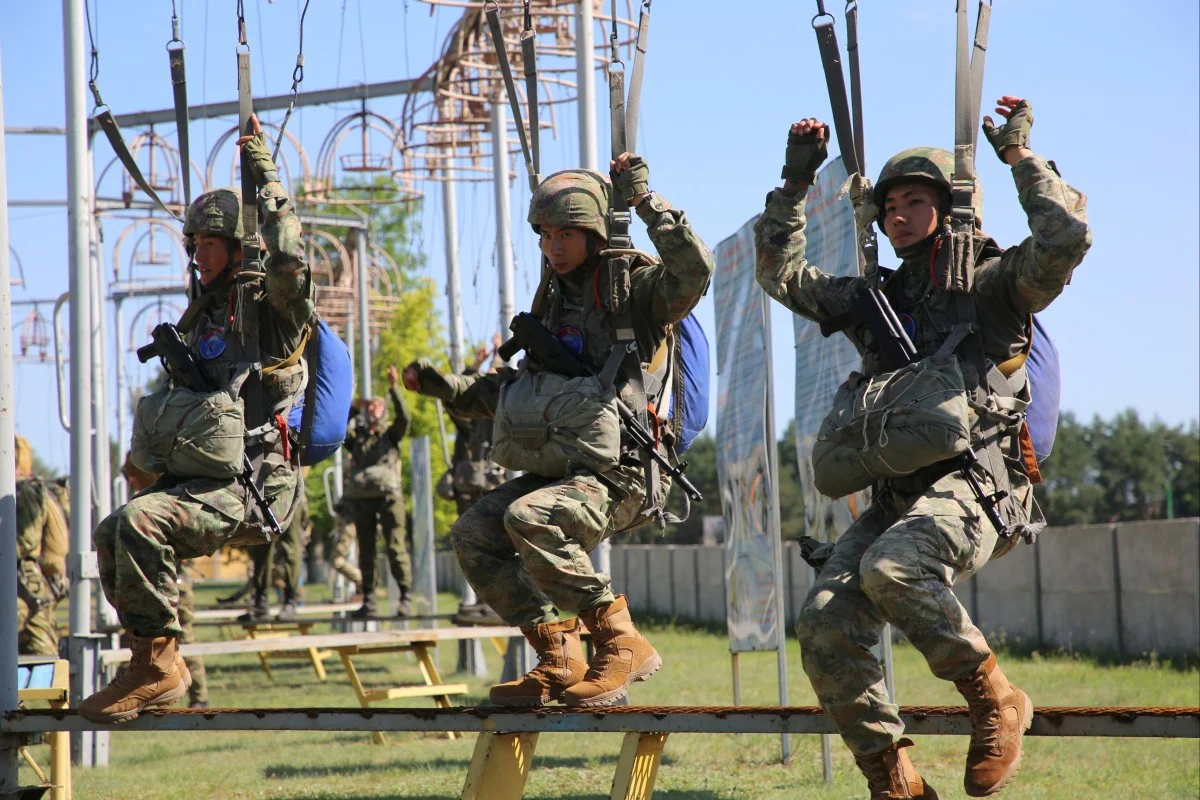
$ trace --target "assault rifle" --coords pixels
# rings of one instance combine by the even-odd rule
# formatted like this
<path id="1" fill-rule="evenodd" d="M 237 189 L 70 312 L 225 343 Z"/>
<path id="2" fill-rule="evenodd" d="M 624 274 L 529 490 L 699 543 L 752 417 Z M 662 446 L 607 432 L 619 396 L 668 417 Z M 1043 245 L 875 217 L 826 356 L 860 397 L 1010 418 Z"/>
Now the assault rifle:
<path id="1" fill-rule="evenodd" d="M 917 362 L 917 350 L 881 289 L 868 287 L 861 290 L 855 298 L 851 310 L 835 316 L 820 324 L 821 335 L 828 337 L 854 324 L 862 324 L 868 329 L 883 358 L 885 366 L 892 371 Z M 968 445 L 965 453 L 941 463 L 959 471 L 967 483 L 1000 537 L 1004 539 L 1010 538 L 1014 532 L 1006 523 L 1000 514 L 999 503 L 1009 495 L 1007 491 L 998 491 L 992 494 L 987 494 L 972 469 L 981 463 L 973 448 Z"/>
<path id="2" fill-rule="evenodd" d="M 170 323 L 161 323 L 152 330 L 152 342 L 137 349 L 136 354 L 141 363 L 146 363 L 155 356 L 159 357 L 170 376 L 178 385 L 196 392 L 214 392 L 218 389 L 181 337 L 177 327 Z M 280 538 L 283 533 L 281 526 L 253 478 L 253 468 L 249 455 L 244 454 L 243 472 L 238 479 L 252 496 L 275 536 Z"/>
<path id="3" fill-rule="evenodd" d="M 531 313 L 523 312 L 513 318 L 510 326 L 513 336 L 499 347 L 498 352 L 504 360 L 510 361 L 521 349 L 543 368 L 550 372 L 572 378 L 594 376 L 594 372 L 586 368 L 572 352 Z M 639 448 L 653 459 L 657 465 L 682 487 L 690 499 L 696 502 L 703 502 L 703 496 L 696 486 L 685 476 L 686 462 L 673 465 L 657 451 L 653 435 L 637 420 L 632 410 L 618 397 L 615 403 L 625 431 Z"/>

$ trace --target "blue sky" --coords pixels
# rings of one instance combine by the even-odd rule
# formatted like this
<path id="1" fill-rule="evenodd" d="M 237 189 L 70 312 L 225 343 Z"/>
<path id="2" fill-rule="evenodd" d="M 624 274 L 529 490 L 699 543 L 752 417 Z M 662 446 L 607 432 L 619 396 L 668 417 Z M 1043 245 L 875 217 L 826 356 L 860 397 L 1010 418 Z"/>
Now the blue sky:
<path id="1" fill-rule="evenodd" d="M 1025 95 L 1034 105 L 1033 149 L 1056 161 L 1067 180 L 1087 194 L 1095 245 L 1063 296 L 1044 315 L 1063 357 L 1063 404 L 1085 418 L 1131 408 L 1174 424 L 1196 418 L 1200 404 L 1200 249 L 1197 232 L 1200 73 L 1198 4 L 1187 0 L 1159 3 L 1150 19 L 1131 19 L 1128 3 L 1075 0 L 999 0 L 994 10 L 984 89 L 985 102 L 1002 94 Z M 762 0 L 737 4 L 707 0 L 655 2 L 639 147 L 652 168 L 652 186 L 682 209 L 712 248 L 760 209 L 765 193 L 778 179 L 787 124 L 808 115 L 828 117 L 828 103 L 810 19 L 816 4 Z M 868 1 L 859 4 L 868 173 L 874 174 L 890 154 L 916 144 L 952 145 L 954 13 L 950 0 Z M 414 0 L 312 0 L 306 26 L 305 90 L 414 77 L 433 61 L 458 10 L 431 8 Z M 99 0 L 100 87 L 115 113 L 170 107 L 171 89 L 163 45 L 170 36 L 169 0 Z M 0 25 L 7 126 L 63 124 L 61 4 L 1 0 Z M 458 189 L 460 252 L 467 333 L 480 340 L 497 328 L 492 185 L 474 182 Z M 230 0 L 180 0 L 191 102 L 235 99 L 235 4 Z M 10 214 L 11 242 L 24 265 L 27 284 L 13 298 L 55 296 L 66 289 L 66 213 L 56 208 L 12 208 Z M 288 90 L 297 46 L 299 0 L 246 0 L 256 95 L 279 94 Z M 17 366 L 17 425 L 50 464 L 66 467 L 69 441 L 57 422 L 52 369 L 38 364 Z M 64 140 L 60 137 L 8 136 L 8 191 L 11 200 L 65 198 Z M 1029 233 L 1008 170 L 987 150 L 979 157 L 987 231 L 1005 246 L 1017 243 Z M 517 306 L 527 305 L 536 275 L 536 243 L 522 220 L 529 193 L 522 175 L 512 186 Z M 784 308 L 773 309 L 777 410 L 781 427 L 792 409 L 793 360 L 791 322 Z M 543 143 L 543 173 L 578 165 L 576 111 L 572 103 L 554 108 L 557 136 Z M 444 275 L 440 188 L 427 183 L 419 244 L 439 285 Z M 304 109 L 288 124 L 314 158 L 328 129 L 357 105 Z M 193 157 L 201 162 L 231 120 L 192 124 Z M 402 97 L 371 102 L 370 110 L 399 120 Z M 111 275 L 111 246 L 124 225 L 107 222 L 105 276 Z M 97 144 L 97 172 L 112 158 L 106 144 Z M 711 335 L 713 317 L 710 297 L 699 310 Z M 607 114 L 599 109 L 601 148 L 607 141 Z M 885 243 L 882 261 L 895 263 Z"/>

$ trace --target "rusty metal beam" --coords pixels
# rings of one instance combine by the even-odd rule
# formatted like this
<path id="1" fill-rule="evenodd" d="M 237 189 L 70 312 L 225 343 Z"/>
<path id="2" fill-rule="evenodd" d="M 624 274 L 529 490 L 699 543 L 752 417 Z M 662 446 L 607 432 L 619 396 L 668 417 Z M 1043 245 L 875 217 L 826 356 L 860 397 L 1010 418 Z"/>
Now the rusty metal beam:
<path id="1" fill-rule="evenodd" d="M 38 732 L 107 730 L 150 731 L 307 730 L 317 731 L 544 732 L 602 733 L 621 732 L 812 734 L 836 732 L 830 720 L 817 707 L 619 707 L 585 712 L 543 708 L 525 711 L 484 708 L 292 709 L 187 709 L 144 712 L 139 718 L 118 726 L 99 726 L 80 718 L 75 711 L 34 710 L 10 712 L 0 725 L 0 733 L 25 734 Z M 1200 708 L 1102 709 L 1044 707 L 1037 712 L 1029 736 L 1200 738 Z M 967 735 L 971 728 L 965 707 L 905 707 L 900 710 L 908 733 L 919 735 Z"/>

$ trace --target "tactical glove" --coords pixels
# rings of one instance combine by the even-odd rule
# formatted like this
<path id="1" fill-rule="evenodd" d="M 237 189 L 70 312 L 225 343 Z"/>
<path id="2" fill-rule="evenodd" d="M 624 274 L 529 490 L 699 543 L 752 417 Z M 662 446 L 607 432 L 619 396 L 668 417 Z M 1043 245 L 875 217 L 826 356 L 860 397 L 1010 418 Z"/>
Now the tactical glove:
<path id="1" fill-rule="evenodd" d="M 997 128 L 991 116 L 985 116 L 983 121 L 982 128 L 984 135 L 992 145 L 1001 161 L 1007 164 L 1003 154 L 1004 148 L 1010 146 L 1029 148 L 1030 136 L 1030 130 L 1034 120 L 1031 105 L 1023 99 L 1012 111 L 1006 122 Z"/>
<path id="2" fill-rule="evenodd" d="M 649 168 L 641 156 L 631 155 L 628 169 L 622 172 L 610 171 L 614 188 L 627 203 L 631 203 L 632 199 L 649 192 Z"/>
<path id="3" fill-rule="evenodd" d="M 796 134 L 789 131 L 785 156 L 785 163 L 781 175 L 783 179 L 811 184 L 815 179 L 816 171 L 828 157 L 827 139 L 817 139 L 817 130 L 804 134 Z M 824 129 L 828 136 L 828 128 Z"/>
<path id="4" fill-rule="evenodd" d="M 242 145 L 242 150 L 249 164 L 256 183 L 259 187 L 263 187 L 266 183 L 279 180 L 278 171 L 272 159 L 270 149 L 267 144 L 265 134 L 260 131 Z"/>

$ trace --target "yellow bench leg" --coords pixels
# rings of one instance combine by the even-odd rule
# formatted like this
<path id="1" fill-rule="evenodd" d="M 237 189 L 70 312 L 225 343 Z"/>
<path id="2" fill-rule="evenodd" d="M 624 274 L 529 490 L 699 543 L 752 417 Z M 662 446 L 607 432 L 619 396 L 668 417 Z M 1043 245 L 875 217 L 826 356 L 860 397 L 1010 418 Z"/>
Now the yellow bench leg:
<path id="1" fill-rule="evenodd" d="M 462 800 L 521 800 L 538 738 L 538 733 L 503 733 L 483 732 L 477 739 L 465 785 L 461 796 Z"/>
<path id="2" fill-rule="evenodd" d="M 431 686 L 443 684 L 441 677 L 436 665 L 431 656 L 428 647 L 422 644 L 414 645 L 414 650 L 422 676 L 426 684 Z M 448 695 L 436 695 L 433 700 L 439 708 L 451 708 L 451 703 Z M 452 740 L 458 738 L 458 733 L 450 731 L 446 733 L 446 738 Z"/>
<path id="3" fill-rule="evenodd" d="M 357 672 L 353 664 L 349 653 L 345 652 L 340 652 L 339 654 L 353 689 L 360 703 L 361 708 L 369 708 L 369 700 L 366 695 L 365 689 Z M 385 743 L 384 735 L 378 731 L 373 731 L 371 735 L 374 743 L 380 745 Z"/>
<path id="4" fill-rule="evenodd" d="M 611 800 L 651 800 L 662 754 L 668 733 L 640 733 L 632 732 L 625 734 L 612 787 Z"/>

